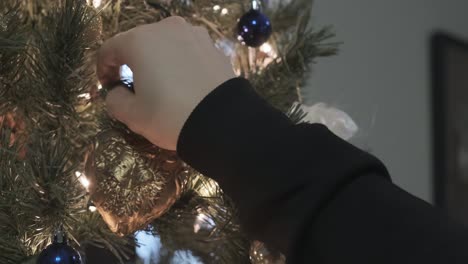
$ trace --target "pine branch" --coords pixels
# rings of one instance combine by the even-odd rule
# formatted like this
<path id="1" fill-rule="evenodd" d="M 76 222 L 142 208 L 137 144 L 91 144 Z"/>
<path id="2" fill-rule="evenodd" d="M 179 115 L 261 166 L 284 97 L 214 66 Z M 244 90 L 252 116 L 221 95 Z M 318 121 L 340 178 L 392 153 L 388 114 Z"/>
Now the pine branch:
<path id="1" fill-rule="evenodd" d="M 168 16 L 167 9 L 155 8 L 154 4 L 149 6 L 144 0 L 127 0 L 125 1 L 112 1 L 101 10 L 101 13 L 103 21 L 103 38 L 106 39 L 118 33 L 126 31 L 140 25 L 154 23 L 159 21 Z M 165 6 L 161 4 L 161 8 Z"/>
<path id="2" fill-rule="evenodd" d="M 18 215 L 16 215 L 12 206 L 15 202 L 15 184 L 14 179 L 17 175 L 16 166 L 17 162 L 17 153 L 18 149 L 17 145 L 11 142 L 11 130 L 5 127 L 5 123 L 0 122 L 0 235 L 0 263 L 11 264 L 16 264 L 26 259 L 28 254 L 28 250 L 22 242 L 20 234 L 21 226 L 21 222 Z"/>
<path id="3" fill-rule="evenodd" d="M 279 48 L 279 50 L 284 50 L 280 57 L 270 64 L 262 71 L 252 75 L 250 79 L 257 91 L 273 105 L 279 109 L 286 111 L 290 108 L 293 102 L 300 101 L 300 90 L 311 71 L 311 66 L 317 57 L 331 56 L 337 53 L 337 49 L 338 43 L 330 42 L 334 35 L 329 28 L 325 28 L 315 31 L 307 27 L 308 17 L 301 17 L 297 26 L 297 30 L 294 34 L 281 36 L 277 36 L 278 40 L 277 45 L 285 49 Z"/>
<path id="4" fill-rule="evenodd" d="M 74 225 L 77 216 L 85 210 L 84 198 L 85 192 L 74 174 L 78 164 L 70 161 L 71 146 L 62 141 L 60 135 L 52 135 L 46 138 L 36 138 L 35 134 L 30 136 L 36 144 L 29 146 L 25 160 L 16 165 L 17 174 L 14 179 L 14 187 L 11 191 L 16 205 L 13 209 L 14 215 L 19 215 L 25 220 L 20 235 L 26 237 L 24 244 L 31 249 L 31 253 L 35 254 L 49 244 L 51 235 L 61 224 L 68 230 Z"/>
<path id="5" fill-rule="evenodd" d="M 19 263 L 26 260 L 26 256 L 37 254 L 50 242 L 51 235 L 58 225 L 64 224 L 75 247 L 80 248 L 78 243 L 100 245 L 106 247 L 124 259 L 132 247 L 131 241 L 117 237 L 109 231 L 100 218 L 87 218 L 86 202 L 84 189 L 73 174 L 81 165 L 85 149 L 97 128 L 95 115 L 101 105 L 93 104 L 78 96 L 91 90 L 97 83 L 91 63 L 92 53 L 88 50 L 93 44 L 97 36 L 94 27 L 95 13 L 81 1 L 64 0 L 54 3 L 49 1 L 25 2 L 15 7 L 16 22 L 8 24 L 7 30 L 0 31 L 0 62 L 10 68 L 1 67 L 1 78 L 10 82 L 1 82 L 0 113 L 0 121 L 4 121 L 6 117 L 13 116 L 24 125 L 27 131 L 27 155 L 22 159 L 19 154 L 22 150 L 18 144 L 22 142 L 5 122 L 1 122 L 0 131 L 1 138 L 0 145 L 0 227 L 6 227 L 7 232 L 0 229 L 0 263 Z M 1 1 L 2 10 L 13 10 L 9 7 L 3 8 L 8 2 Z M 24 13 L 35 14 L 26 19 Z M 22 35 L 23 29 L 29 40 Z M 47 11 L 43 17 L 42 7 Z M 23 63 L 18 63 L 19 58 L 23 58 Z M 83 232 L 85 225 L 88 230 Z"/>
<path id="6" fill-rule="evenodd" d="M 82 1 L 63 0 L 63 7 L 55 7 L 49 16 L 45 17 L 42 24 L 35 30 L 31 64 L 31 85 L 34 81 L 34 86 L 26 88 L 30 94 L 36 95 L 43 103 L 36 106 L 51 117 L 48 123 L 55 125 L 61 121 L 67 122 L 61 117 L 75 117 L 76 115 L 74 107 L 78 104 L 78 96 L 89 91 L 92 82 L 97 83 L 93 76 L 94 72 L 86 63 L 86 52 L 94 41 L 87 31 L 94 18 L 89 9 Z M 51 118 L 60 120 L 54 123 Z M 37 112 L 36 108 L 31 111 Z"/>
<path id="7" fill-rule="evenodd" d="M 26 59 L 24 52 L 26 48 L 26 29 L 21 20 L 20 6 L 12 1 L 6 0 L 0 2 L 0 85 L 0 116 L 3 115 L 12 108 L 10 103 L 6 94 L 16 85 L 20 78 L 21 67 Z"/>
<path id="8" fill-rule="evenodd" d="M 189 191 L 185 192 L 177 203 L 164 215 L 153 222 L 153 225 L 165 248 L 172 252 L 180 249 L 191 250 L 194 254 L 202 259 L 206 263 L 249 263 L 249 242 L 240 230 L 236 215 L 236 211 L 232 203 L 222 193 L 218 193 L 212 196 L 203 196 L 190 187 Z M 211 181 L 207 178 L 198 180 L 205 181 Z"/>
<path id="9" fill-rule="evenodd" d="M 132 236 L 122 238 L 109 230 L 109 229 L 102 219 L 98 212 L 87 212 L 79 216 L 75 225 L 74 235 L 78 241 L 80 241 L 82 252 L 84 254 L 83 250 L 89 246 L 93 246 L 106 249 L 116 256 L 120 263 L 123 263 L 131 257 L 134 252 L 135 246 L 136 245 L 135 240 Z"/>
<path id="10" fill-rule="evenodd" d="M 45 0 L 2 0 L 0 4 L 0 250 L 0 263 L 19 263 L 43 249 L 50 241 L 50 236 L 56 226 L 63 223 L 74 245 L 82 250 L 88 245 L 106 248 L 112 252 L 123 262 L 131 252 L 135 242 L 132 237 L 121 238 L 111 233 L 99 215 L 86 210 L 87 199 L 73 172 L 83 168 L 82 160 L 91 139 L 100 130 L 113 129 L 127 134 L 142 151 L 155 148 L 147 140 L 131 132 L 123 125 L 107 117 L 101 101 L 94 98 L 97 88 L 92 65 L 97 42 L 138 25 L 156 22 L 171 14 L 183 16 L 191 23 L 208 27 L 214 41 L 230 41 L 234 46 L 236 69 L 251 80 L 258 92 L 278 108 L 285 110 L 294 122 L 300 122 L 304 115 L 299 106 L 289 108 L 294 101 L 300 101 L 300 90 L 317 57 L 333 55 L 337 52 L 337 44 L 329 40 L 334 36 L 329 28 L 313 30 L 310 25 L 310 13 L 312 4 L 311 0 L 296 0 L 287 5 L 280 3 L 279 8 L 263 10 L 271 18 L 275 34 L 268 42 L 279 56 L 267 65 L 257 49 L 250 49 L 237 43 L 236 29 L 237 19 L 250 8 L 250 0 L 200 0 L 194 1 L 178 0 L 166 1 L 150 0 L 150 5 L 142 0 L 113 0 L 103 7 L 99 15 L 82 1 L 68 0 L 53 1 Z M 192 169 L 188 169 L 182 197 L 167 213 L 152 223 L 168 250 L 189 249 L 209 263 L 249 263 L 249 242 L 240 229 L 234 204 L 213 181 L 201 175 Z M 14 117 L 21 126 L 13 127 L 4 122 L 6 116 Z M 195 232 L 194 227 L 201 215 L 208 222 Z M 228 11 L 223 14 L 213 9 L 215 4 Z M 91 92 L 91 99 L 79 97 Z M 24 146 L 28 146 L 24 157 Z"/>

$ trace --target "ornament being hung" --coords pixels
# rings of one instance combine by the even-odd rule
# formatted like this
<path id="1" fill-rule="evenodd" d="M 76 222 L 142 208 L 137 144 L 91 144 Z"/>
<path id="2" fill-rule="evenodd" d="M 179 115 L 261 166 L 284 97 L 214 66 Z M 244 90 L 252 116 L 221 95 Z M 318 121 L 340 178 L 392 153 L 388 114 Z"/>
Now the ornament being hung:
<path id="1" fill-rule="evenodd" d="M 88 155 L 86 163 L 86 175 L 90 181 L 89 191 L 95 206 L 111 230 L 120 235 L 128 235 L 140 229 L 167 211 L 178 198 L 181 192 L 185 165 L 177 156 L 175 152 L 164 150 L 150 144 L 131 142 L 139 136 L 130 132 L 124 133 L 116 129 L 103 130 L 96 138 L 96 142 Z"/>
<path id="2" fill-rule="evenodd" d="M 81 264 L 82 262 L 81 257 L 78 251 L 77 251 L 72 247 L 68 245 L 67 238 L 63 231 L 59 230 L 54 235 L 53 239 L 53 243 L 45 248 L 40 254 L 37 260 L 37 264 Z"/>
<path id="3" fill-rule="evenodd" d="M 258 0 L 252 0 L 252 8 L 245 14 L 241 17 L 239 21 L 237 26 L 238 34 L 238 38 L 241 42 L 241 43 L 251 47 L 259 47 L 268 40 L 272 33 L 272 28 L 271 23 L 268 17 L 260 11 L 260 4 Z"/>
<path id="4" fill-rule="evenodd" d="M 186 169 L 186 165 L 177 156 L 175 152 L 162 149 L 154 145 L 142 137 L 132 132 L 122 124 L 108 118 L 106 126 L 96 137 L 95 143 L 87 157 L 86 164 L 86 175 L 90 183 L 89 190 L 94 205 L 112 231 L 120 235 L 128 235 L 148 225 L 151 221 L 165 213 L 179 197 L 182 189 L 182 184 Z M 121 68 L 121 82 L 117 85 L 123 85 L 133 92 L 133 74 L 130 68 L 124 64 Z"/>

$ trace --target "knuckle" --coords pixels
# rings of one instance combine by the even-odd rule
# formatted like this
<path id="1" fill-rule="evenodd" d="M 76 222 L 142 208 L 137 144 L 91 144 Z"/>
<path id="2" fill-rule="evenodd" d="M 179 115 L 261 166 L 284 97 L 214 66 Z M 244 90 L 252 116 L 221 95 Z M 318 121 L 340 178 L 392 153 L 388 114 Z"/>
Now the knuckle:
<path id="1" fill-rule="evenodd" d="M 165 19 L 168 23 L 169 22 L 176 24 L 184 24 L 188 23 L 186 21 L 183 17 L 177 16 L 172 16 Z"/>

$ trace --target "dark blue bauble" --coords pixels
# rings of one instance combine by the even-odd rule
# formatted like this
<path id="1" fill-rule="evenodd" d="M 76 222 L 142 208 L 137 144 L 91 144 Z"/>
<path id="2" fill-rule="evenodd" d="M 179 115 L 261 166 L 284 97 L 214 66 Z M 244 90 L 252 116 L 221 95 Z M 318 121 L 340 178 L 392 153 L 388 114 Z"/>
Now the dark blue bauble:
<path id="1" fill-rule="evenodd" d="M 272 27 L 269 18 L 258 10 L 252 9 L 242 16 L 238 23 L 238 32 L 239 40 L 247 45 L 251 47 L 258 47 L 264 43 L 268 40 L 272 33 Z"/>
<path id="2" fill-rule="evenodd" d="M 66 243 L 60 243 L 54 242 L 41 252 L 37 260 L 37 264 L 82 264 L 81 256 L 77 251 Z"/>

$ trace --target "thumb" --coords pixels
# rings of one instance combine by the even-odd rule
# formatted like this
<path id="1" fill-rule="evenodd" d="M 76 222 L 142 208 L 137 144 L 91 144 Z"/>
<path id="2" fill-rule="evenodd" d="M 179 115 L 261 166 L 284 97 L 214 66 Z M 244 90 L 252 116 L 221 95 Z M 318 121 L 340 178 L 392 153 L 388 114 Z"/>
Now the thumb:
<path id="1" fill-rule="evenodd" d="M 136 101 L 137 98 L 134 93 L 128 90 L 128 88 L 121 86 L 117 86 L 107 93 L 106 102 L 108 112 L 115 118 L 125 124 L 133 131 L 140 134 L 143 129 L 140 120 L 142 120 L 142 116 L 143 114 L 138 105 Z"/>

